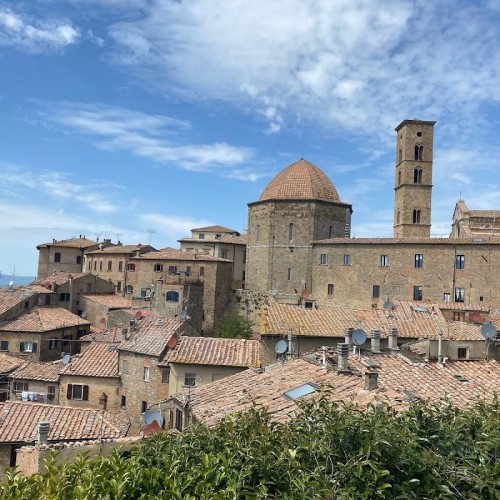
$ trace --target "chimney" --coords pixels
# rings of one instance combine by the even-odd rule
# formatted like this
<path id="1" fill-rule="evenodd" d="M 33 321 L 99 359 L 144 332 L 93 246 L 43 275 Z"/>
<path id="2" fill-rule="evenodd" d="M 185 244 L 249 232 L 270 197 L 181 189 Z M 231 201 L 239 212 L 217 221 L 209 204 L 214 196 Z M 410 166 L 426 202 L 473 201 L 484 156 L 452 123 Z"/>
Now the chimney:
<path id="1" fill-rule="evenodd" d="M 372 330 L 371 335 L 371 349 L 373 353 L 379 353 L 381 352 L 380 345 L 380 340 L 381 334 L 380 330 Z"/>
<path id="2" fill-rule="evenodd" d="M 339 373 L 344 373 L 349 372 L 348 364 L 349 344 L 345 343 L 338 343 L 337 346 L 337 352 L 338 356 L 337 369 Z"/>
<path id="3" fill-rule="evenodd" d="M 346 328 L 345 331 L 345 342 L 348 346 L 349 349 L 352 345 L 352 334 L 354 330 L 354 328 Z"/>
<path id="4" fill-rule="evenodd" d="M 50 422 L 46 421 L 40 421 L 39 423 L 39 427 L 38 432 L 39 438 L 38 440 L 39 444 L 47 444 L 48 442 L 48 436 L 50 428 Z"/>
<path id="5" fill-rule="evenodd" d="M 378 372 L 374 371 L 365 371 L 365 381 L 364 390 L 369 391 L 370 391 L 374 390 L 378 388 Z"/>
<path id="6" fill-rule="evenodd" d="M 388 341 L 388 345 L 389 349 L 393 350 L 397 350 L 398 348 L 397 344 L 398 336 L 398 329 L 396 328 L 392 328 L 389 330 Z"/>

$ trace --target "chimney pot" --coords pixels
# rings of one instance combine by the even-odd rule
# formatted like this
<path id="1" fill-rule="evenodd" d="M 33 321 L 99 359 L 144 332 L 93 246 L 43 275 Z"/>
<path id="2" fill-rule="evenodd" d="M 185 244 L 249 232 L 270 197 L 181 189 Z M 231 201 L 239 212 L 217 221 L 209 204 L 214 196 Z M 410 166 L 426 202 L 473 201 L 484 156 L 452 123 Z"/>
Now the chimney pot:
<path id="1" fill-rule="evenodd" d="M 396 328 L 392 328 L 389 330 L 388 341 L 388 345 L 389 349 L 393 350 L 397 350 L 399 349 L 397 345 L 398 335 L 398 329 Z"/>
<path id="2" fill-rule="evenodd" d="M 373 353 L 377 353 L 381 352 L 380 347 L 380 340 L 381 334 L 380 330 L 372 330 L 371 335 L 371 349 Z"/>
<path id="3" fill-rule="evenodd" d="M 47 444 L 48 442 L 48 436 L 50 428 L 50 422 L 46 421 L 40 421 L 39 424 L 39 430 L 38 428 L 39 434 L 39 444 Z"/>
<path id="4" fill-rule="evenodd" d="M 350 348 L 352 345 L 352 334 L 354 330 L 354 328 L 346 328 L 345 331 L 345 343 L 348 344 L 348 348 Z"/>
<path id="5" fill-rule="evenodd" d="M 370 391 L 374 390 L 378 388 L 378 372 L 374 371 L 366 371 L 365 374 L 365 382 L 364 389 L 368 391 Z"/>
<path id="6" fill-rule="evenodd" d="M 338 343 L 337 346 L 337 352 L 338 356 L 337 369 L 340 373 L 344 372 L 349 372 L 348 363 L 349 347 L 349 343 Z"/>

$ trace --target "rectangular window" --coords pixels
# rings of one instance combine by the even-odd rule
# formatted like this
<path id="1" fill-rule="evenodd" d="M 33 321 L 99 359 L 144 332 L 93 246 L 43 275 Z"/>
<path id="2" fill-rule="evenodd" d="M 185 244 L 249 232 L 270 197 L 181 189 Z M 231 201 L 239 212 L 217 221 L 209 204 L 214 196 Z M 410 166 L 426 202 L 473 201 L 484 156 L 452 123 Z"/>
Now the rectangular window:
<path id="1" fill-rule="evenodd" d="M 205 234 L 203 233 L 199 233 L 198 237 L 200 238 L 198 239 L 205 239 Z"/>
<path id="2" fill-rule="evenodd" d="M 127 374 L 129 373 L 128 364 L 128 360 L 123 360 L 122 363 L 122 372 L 123 374 Z"/>
<path id="3" fill-rule="evenodd" d="M 123 261 L 119 261 L 118 264 L 118 271 L 123 271 Z"/>
<path id="4" fill-rule="evenodd" d="M 419 301 L 422 300 L 423 294 L 423 287 L 421 286 L 414 286 L 413 289 L 413 298 L 415 301 Z"/>
<path id="5" fill-rule="evenodd" d="M 226 250 L 222 250 L 221 254 L 221 258 L 226 259 L 228 258 L 228 251 Z"/>
<path id="6" fill-rule="evenodd" d="M 443 301 L 446 303 L 449 303 L 450 301 L 450 293 L 444 293 L 443 297 Z"/>
<path id="7" fill-rule="evenodd" d="M 465 321 L 465 312 L 461 311 L 454 311 L 453 314 L 453 320 L 456 321 Z"/>
<path id="8" fill-rule="evenodd" d="M 465 288 L 460 287 L 456 287 L 455 290 L 455 302 L 464 302 L 465 300 Z"/>
<path id="9" fill-rule="evenodd" d="M 287 278 L 289 282 L 292 278 L 292 268 L 288 268 L 287 273 Z"/>
<path id="10" fill-rule="evenodd" d="M 14 386 L 14 392 L 18 393 L 19 392 L 28 391 L 28 382 L 19 381 L 15 381 Z"/>
<path id="11" fill-rule="evenodd" d="M 126 288 L 126 293 L 133 293 L 133 285 L 127 285 Z"/>
<path id="12" fill-rule="evenodd" d="M 183 427 L 183 414 L 181 410 L 177 409 L 175 411 L 175 428 L 180 431 L 182 431 Z"/>
<path id="13" fill-rule="evenodd" d="M 67 399 L 82 400 L 88 400 L 89 389 L 89 385 L 75 384 L 68 384 L 67 389 Z"/>
<path id="14" fill-rule="evenodd" d="M 91 268 L 92 264 L 90 260 L 88 263 L 88 271 L 91 271 L 92 267 Z"/>
<path id="15" fill-rule="evenodd" d="M 107 269 L 108 271 L 112 271 L 112 261 L 108 261 L 107 265 Z"/>
<path id="16" fill-rule="evenodd" d="M 76 259 L 76 264 L 77 264 L 81 265 L 82 263 L 82 256 L 77 256 Z"/>
<path id="17" fill-rule="evenodd" d="M 121 408 L 125 408 L 126 406 L 126 396 L 122 395 L 120 399 L 120 406 Z"/>
<path id="18" fill-rule="evenodd" d="M 154 266 L 154 271 L 157 272 L 163 272 L 163 264 L 159 263 L 156 263 Z"/>
<path id="19" fill-rule="evenodd" d="M 33 353 L 37 352 L 37 343 L 33 342 L 21 342 L 20 345 L 20 351 L 26 353 Z"/>
<path id="20" fill-rule="evenodd" d="M 467 359 L 469 358 L 468 354 L 469 349 L 466 347 L 459 347 L 457 350 L 457 359 Z"/>
<path id="21" fill-rule="evenodd" d="M 69 301 L 70 299 L 70 294 L 68 293 L 60 293 L 59 296 L 59 301 L 62 302 Z"/>
<path id="22" fill-rule="evenodd" d="M 328 284 L 327 291 L 327 292 L 329 296 L 333 296 L 334 294 L 334 284 Z"/>
<path id="23" fill-rule="evenodd" d="M 150 381 L 150 367 L 145 366 L 144 369 L 144 381 Z"/>
<path id="24" fill-rule="evenodd" d="M 387 255 L 381 255 L 380 258 L 380 266 L 383 267 L 388 267 L 389 265 L 389 256 Z"/>
<path id="25" fill-rule="evenodd" d="M 327 265 L 328 263 L 328 261 L 327 254 L 321 254 L 320 257 L 320 264 L 323 265 Z"/>
<path id="26" fill-rule="evenodd" d="M 372 290 L 372 298 L 379 298 L 380 296 L 380 285 L 373 285 Z"/>
<path id="27" fill-rule="evenodd" d="M 136 271 L 135 270 L 135 263 L 128 263 L 127 266 L 127 271 L 132 272 Z"/>
<path id="28" fill-rule="evenodd" d="M 465 265 L 465 256 L 463 255 L 456 255 L 456 260 L 455 265 L 456 269 L 464 269 Z"/>
<path id="29" fill-rule="evenodd" d="M 97 261 L 94 261 L 94 271 L 96 271 L 97 267 Z"/>
<path id="30" fill-rule="evenodd" d="M 99 262 L 99 270 L 102 271 L 103 269 L 103 262 L 101 259 Z"/>
<path id="31" fill-rule="evenodd" d="M 145 413 L 147 411 L 147 407 L 148 405 L 147 401 L 142 401 L 141 404 L 141 413 Z"/>
<path id="32" fill-rule="evenodd" d="M 184 386 L 190 387 L 194 387 L 196 384 L 196 373 L 187 372 L 185 373 L 184 382 Z"/>
<path id="33" fill-rule="evenodd" d="M 161 382 L 164 383 L 169 383 L 170 371 L 170 369 L 168 368 L 162 368 L 162 377 Z"/>
<path id="34" fill-rule="evenodd" d="M 54 255 L 54 262 L 59 263 L 61 262 L 61 253 L 57 252 Z"/>
<path id="35" fill-rule="evenodd" d="M 56 386 L 49 385 L 48 387 L 47 385 L 47 397 L 48 401 L 53 401 L 55 400 Z"/>
<path id="36" fill-rule="evenodd" d="M 200 266 L 199 271 L 199 275 L 200 277 L 204 277 L 205 275 L 205 270 L 204 266 Z"/>
<path id="37" fill-rule="evenodd" d="M 423 268 L 423 254 L 415 254 L 415 259 L 414 264 L 415 268 Z"/>
<path id="38" fill-rule="evenodd" d="M 176 275 L 177 273 L 177 266 L 173 265 L 170 265 L 168 268 L 168 274 L 171 275 Z"/>
<path id="39" fill-rule="evenodd" d="M 118 280 L 116 288 L 117 292 L 121 292 L 122 288 L 122 283 L 123 282 L 119 281 Z"/>
<path id="40" fill-rule="evenodd" d="M 9 348 L 9 342 L 5 340 L 1 340 L 3 341 L 0 341 L 0 350 L 3 351 L 7 351 Z"/>
<path id="41" fill-rule="evenodd" d="M 344 254 L 343 257 L 343 265 L 346 266 L 350 266 L 351 264 L 351 255 L 347 254 Z"/>
<path id="42" fill-rule="evenodd" d="M 191 266 L 186 266 L 185 273 L 186 276 L 190 276 L 191 272 Z"/>

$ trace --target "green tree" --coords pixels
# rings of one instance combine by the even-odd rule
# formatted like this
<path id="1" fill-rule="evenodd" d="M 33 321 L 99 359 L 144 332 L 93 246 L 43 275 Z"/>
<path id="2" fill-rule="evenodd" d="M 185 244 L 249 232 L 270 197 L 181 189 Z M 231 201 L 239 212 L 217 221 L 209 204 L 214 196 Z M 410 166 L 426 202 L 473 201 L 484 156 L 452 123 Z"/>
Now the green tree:
<path id="1" fill-rule="evenodd" d="M 217 326 L 216 331 L 216 336 L 222 338 L 238 338 L 247 339 L 251 338 L 253 332 L 252 329 L 252 323 L 247 318 L 236 313 L 229 313 L 222 317 Z"/>

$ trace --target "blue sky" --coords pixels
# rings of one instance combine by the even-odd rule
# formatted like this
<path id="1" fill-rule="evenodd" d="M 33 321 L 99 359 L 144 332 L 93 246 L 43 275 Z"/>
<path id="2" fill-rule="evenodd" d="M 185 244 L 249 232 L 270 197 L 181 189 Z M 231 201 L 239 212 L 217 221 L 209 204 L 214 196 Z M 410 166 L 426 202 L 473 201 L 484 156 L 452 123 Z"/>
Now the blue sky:
<path id="1" fill-rule="evenodd" d="M 149 243 L 148 229 L 155 229 L 151 242 L 155 247 L 177 246 L 176 239 L 189 235 L 189 229 L 216 223 L 242 231 L 246 228 L 247 203 L 256 200 L 273 175 L 302 156 L 317 165 L 332 179 L 342 200 L 353 204 L 353 236 L 392 236 L 395 150 L 395 126 L 405 118 L 436 120 L 432 236 L 448 235 L 454 206 L 460 194 L 471 209 L 500 209 L 499 143 L 500 131 L 500 5 L 499 1 L 287 0 L 188 0 L 56 0 L 0 1 L 0 272 L 36 275 L 36 244 L 83 234 L 128 243 Z"/>

